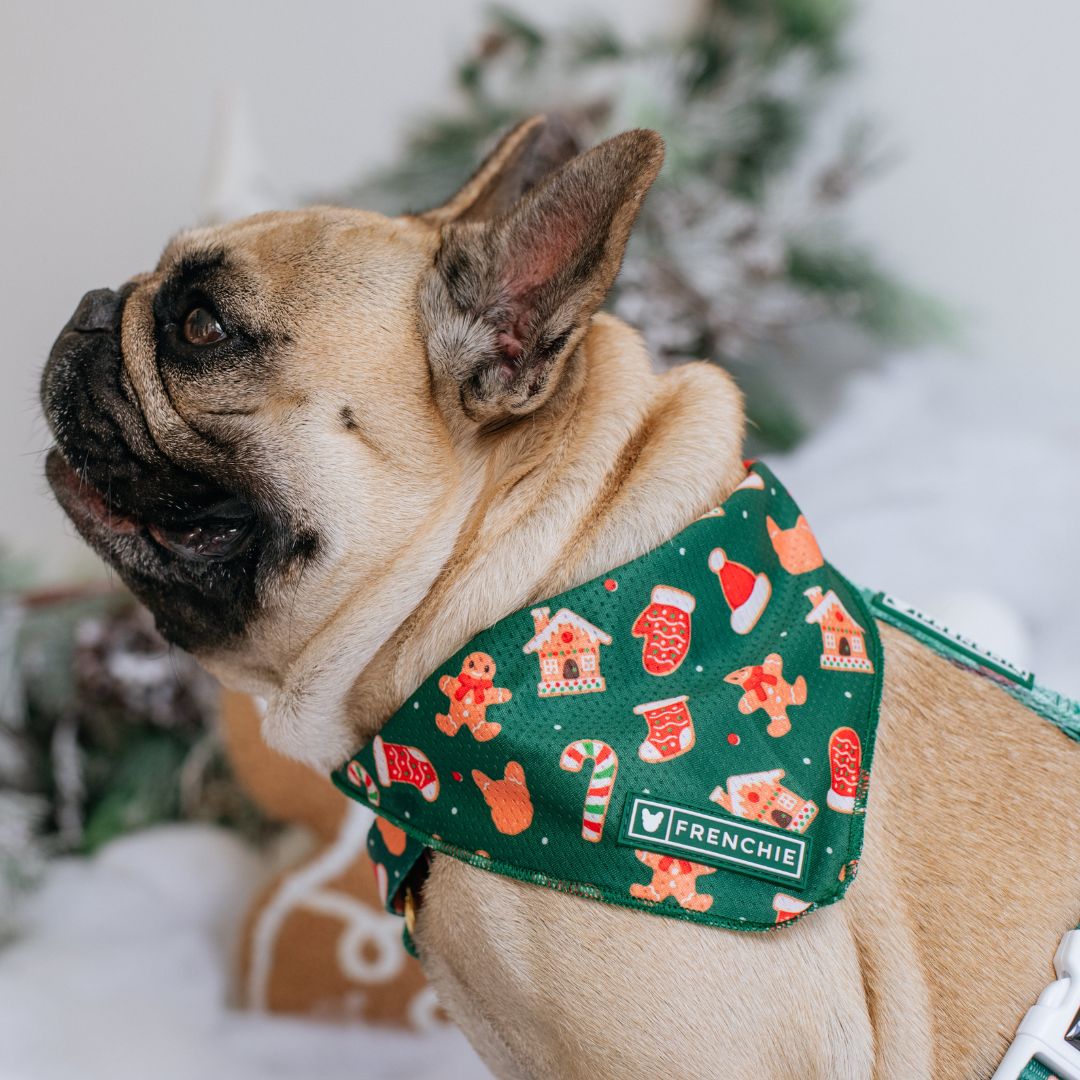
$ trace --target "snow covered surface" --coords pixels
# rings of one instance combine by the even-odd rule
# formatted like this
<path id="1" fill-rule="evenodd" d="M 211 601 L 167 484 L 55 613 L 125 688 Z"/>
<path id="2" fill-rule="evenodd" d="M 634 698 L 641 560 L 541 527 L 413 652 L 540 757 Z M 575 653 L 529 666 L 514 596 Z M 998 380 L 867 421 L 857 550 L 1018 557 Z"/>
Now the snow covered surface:
<path id="1" fill-rule="evenodd" d="M 112 843 L 94 859 L 62 859 L 53 864 L 43 890 L 35 895 L 23 939 L 0 954 L 0 1080 L 326 1080 L 376 1080 L 421 1076 L 463 1080 L 481 1080 L 488 1075 L 460 1034 L 451 1030 L 428 1036 L 346 1027 L 247 1014 L 227 1008 L 228 958 L 236 925 L 262 876 L 258 858 L 232 833 L 199 824 L 156 827 Z"/>
<path id="2" fill-rule="evenodd" d="M 770 461 L 804 507 L 827 553 L 851 578 L 910 600 L 1034 668 L 1048 685 L 1080 695 L 1080 560 L 1077 550 L 1080 533 L 1080 442 L 1076 386 L 1024 379 L 1023 371 L 990 379 L 985 370 L 943 355 L 899 359 L 882 372 L 857 379 L 826 429 L 792 456 Z M 487 1074 L 458 1033 L 403 1035 L 248 1015 L 227 1008 L 228 943 L 262 872 L 256 856 L 233 836 L 205 826 L 162 827 L 116 842 L 93 860 L 58 860 L 31 906 L 23 939 L 0 954 L 0 1080 L 265 1080 L 372 1080 L 420 1075 L 449 1080 L 481 1080 Z"/>

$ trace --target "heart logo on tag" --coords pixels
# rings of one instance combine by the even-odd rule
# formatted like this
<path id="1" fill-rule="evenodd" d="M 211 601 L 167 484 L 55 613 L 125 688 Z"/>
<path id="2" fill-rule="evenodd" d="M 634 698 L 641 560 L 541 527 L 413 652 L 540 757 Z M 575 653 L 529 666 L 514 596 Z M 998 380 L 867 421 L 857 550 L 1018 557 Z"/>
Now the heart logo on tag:
<path id="1" fill-rule="evenodd" d="M 643 807 L 642 810 L 642 823 L 645 830 L 650 833 L 654 833 L 658 831 L 664 819 L 664 815 L 663 811 L 658 811 L 652 812 Z"/>

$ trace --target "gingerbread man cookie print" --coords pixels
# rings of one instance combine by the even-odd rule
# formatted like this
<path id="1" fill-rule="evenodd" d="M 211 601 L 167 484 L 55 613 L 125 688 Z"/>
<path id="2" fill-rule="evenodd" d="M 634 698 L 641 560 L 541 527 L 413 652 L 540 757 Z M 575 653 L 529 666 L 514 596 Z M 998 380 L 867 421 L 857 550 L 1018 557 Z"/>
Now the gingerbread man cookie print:
<path id="1" fill-rule="evenodd" d="M 761 664 L 744 667 L 730 673 L 724 677 L 724 681 L 740 687 L 745 691 L 737 706 L 742 714 L 748 715 L 760 709 L 764 710 L 770 721 L 766 730 L 770 736 L 781 737 L 791 731 L 791 722 L 788 715 L 788 707 L 804 705 L 807 699 L 807 685 L 803 676 L 798 676 L 793 684 L 783 678 L 783 659 L 778 653 L 770 653 Z"/>
<path id="2" fill-rule="evenodd" d="M 489 741 L 501 731 L 501 724 L 487 720 L 486 711 L 489 706 L 508 702 L 513 697 L 510 690 L 493 686 L 496 667 L 493 657 L 483 652 L 473 652 L 463 659 L 460 673 L 456 676 L 442 676 L 439 681 L 439 688 L 449 699 L 448 714 L 436 714 L 435 720 L 440 731 L 453 738 L 464 725 L 478 742 Z"/>
<path id="3" fill-rule="evenodd" d="M 631 884 L 629 889 L 630 895 L 636 899 L 659 903 L 671 896 L 684 909 L 705 913 L 712 905 L 714 897 L 697 892 L 697 882 L 699 876 L 716 873 L 716 869 L 671 856 L 636 849 L 635 856 L 654 872 L 649 885 Z"/>

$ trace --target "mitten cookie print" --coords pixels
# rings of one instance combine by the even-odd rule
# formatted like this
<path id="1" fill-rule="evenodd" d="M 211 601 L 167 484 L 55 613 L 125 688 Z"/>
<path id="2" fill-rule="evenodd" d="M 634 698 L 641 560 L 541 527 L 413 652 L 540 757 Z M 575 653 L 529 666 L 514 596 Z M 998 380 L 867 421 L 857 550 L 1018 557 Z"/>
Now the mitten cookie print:
<path id="1" fill-rule="evenodd" d="M 657 585 L 652 590 L 650 603 L 635 620 L 631 632 L 633 636 L 643 638 L 642 660 L 645 671 L 651 675 L 665 677 L 675 672 L 686 658 L 691 642 L 691 617 L 696 605 L 695 598 L 688 592 L 671 586 Z"/>
<path id="2" fill-rule="evenodd" d="M 854 813 L 861 770 L 861 743 L 857 732 L 849 727 L 841 727 L 834 730 L 828 743 L 831 782 L 826 801 L 829 808 L 842 813 Z"/>

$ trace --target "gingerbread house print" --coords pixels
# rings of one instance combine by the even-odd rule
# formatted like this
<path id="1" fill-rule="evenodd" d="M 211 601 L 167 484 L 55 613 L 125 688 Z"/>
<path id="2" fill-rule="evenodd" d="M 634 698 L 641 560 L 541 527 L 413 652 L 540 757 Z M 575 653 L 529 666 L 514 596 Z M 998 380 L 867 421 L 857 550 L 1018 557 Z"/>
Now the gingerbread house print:
<path id="1" fill-rule="evenodd" d="M 733 814 L 744 819 L 761 821 L 791 832 L 804 833 L 819 811 L 814 801 L 806 800 L 781 784 L 786 772 L 780 768 L 732 776 L 727 779 L 726 791 L 723 785 L 717 786 L 710 796 L 711 801 L 716 802 Z"/>
<path id="2" fill-rule="evenodd" d="M 600 646 L 612 643 L 609 635 L 569 609 L 559 609 L 553 617 L 548 607 L 532 609 L 535 635 L 523 648 L 524 654 L 536 653 L 539 661 L 541 681 L 538 685 L 539 697 L 547 697 L 604 691 L 606 685 L 600 669 Z"/>
<path id="3" fill-rule="evenodd" d="M 822 651 L 820 665 L 823 669 L 856 672 L 873 673 L 874 667 L 866 652 L 865 629 L 853 618 L 835 592 L 831 589 L 824 593 L 820 587 L 815 586 L 806 590 L 804 594 L 812 604 L 812 610 L 806 617 L 806 622 L 819 625 L 822 636 Z"/>

